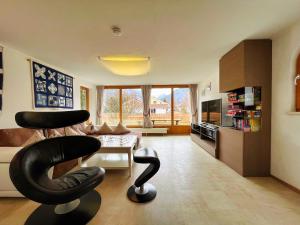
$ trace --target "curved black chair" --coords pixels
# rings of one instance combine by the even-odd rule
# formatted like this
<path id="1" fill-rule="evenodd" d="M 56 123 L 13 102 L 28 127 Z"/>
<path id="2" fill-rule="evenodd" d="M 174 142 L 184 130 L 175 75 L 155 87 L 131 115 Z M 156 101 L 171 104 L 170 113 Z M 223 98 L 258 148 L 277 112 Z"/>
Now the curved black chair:
<path id="1" fill-rule="evenodd" d="M 49 178 L 48 173 L 51 167 L 59 163 L 78 158 L 98 151 L 101 146 L 100 141 L 96 138 L 85 136 L 66 136 L 46 139 L 23 148 L 13 158 L 10 165 L 10 177 L 17 190 L 26 197 L 36 202 L 43 203 L 28 218 L 25 224 L 35 225 L 40 224 L 46 225 L 51 224 L 86 224 L 96 214 L 100 207 L 101 201 L 101 196 L 94 189 L 102 182 L 105 173 L 104 169 L 97 167 L 90 167 L 82 168 L 74 172 L 69 173 L 55 179 Z M 16 114 L 15 118 L 18 125 L 28 128 L 40 129 L 59 128 L 72 125 L 83 122 L 89 118 L 89 112 L 82 110 L 78 111 L 58 112 L 20 112 Z"/>
<path id="2" fill-rule="evenodd" d="M 151 148 L 141 148 L 135 152 L 133 156 L 134 162 L 144 164 L 150 164 L 146 169 L 135 181 L 134 185 L 131 186 L 128 190 L 127 195 L 129 199 L 135 202 L 142 203 L 144 203 L 153 200 L 156 196 L 157 193 L 155 188 L 152 184 L 146 183 L 146 182 L 154 176 L 158 171 L 160 167 L 160 161 L 158 157 L 157 152 Z"/>

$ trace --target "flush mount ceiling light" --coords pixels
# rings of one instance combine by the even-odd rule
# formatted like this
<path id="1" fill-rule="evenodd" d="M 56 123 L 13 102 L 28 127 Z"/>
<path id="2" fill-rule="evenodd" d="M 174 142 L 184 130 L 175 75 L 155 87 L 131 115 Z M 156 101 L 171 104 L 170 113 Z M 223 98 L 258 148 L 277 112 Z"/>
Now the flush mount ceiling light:
<path id="1" fill-rule="evenodd" d="M 106 56 L 102 57 L 99 57 L 99 59 L 106 69 L 107 69 L 113 73 L 118 75 L 127 76 L 135 76 L 144 75 L 148 73 L 150 69 L 150 57 L 138 56 Z"/>

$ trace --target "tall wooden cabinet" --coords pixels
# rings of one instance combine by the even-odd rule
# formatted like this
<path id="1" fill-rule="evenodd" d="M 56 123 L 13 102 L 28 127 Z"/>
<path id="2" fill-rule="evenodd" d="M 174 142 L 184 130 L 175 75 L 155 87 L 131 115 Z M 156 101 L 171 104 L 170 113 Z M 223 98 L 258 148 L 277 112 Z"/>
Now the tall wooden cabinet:
<path id="1" fill-rule="evenodd" d="M 272 61 L 272 44 L 271 40 L 262 39 L 264 40 L 247 40 L 243 41 L 222 57 L 219 64 L 220 68 L 220 87 L 219 85 L 220 92 L 228 92 L 245 87 L 259 87 L 261 91 L 261 126 L 259 132 L 246 132 L 243 130 L 237 130 L 230 127 L 221 127 L 219 130 L 219 159 L 232 168 L 243 176 L 266 176 L 270 175 L 270 156 L 271 134 L 271 105 Z"/>

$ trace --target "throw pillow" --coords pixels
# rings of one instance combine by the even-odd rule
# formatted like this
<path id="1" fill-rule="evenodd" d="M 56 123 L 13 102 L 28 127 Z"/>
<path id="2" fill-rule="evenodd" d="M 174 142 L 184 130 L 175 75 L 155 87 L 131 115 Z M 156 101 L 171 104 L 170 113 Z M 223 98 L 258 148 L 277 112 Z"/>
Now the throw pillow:
<path id="1" fill-rule="evenodd" d="M 87 135 L 88 134 L 92 135 L 93 134 L 97 131 L 94 125 L 92 124 L 87 125 L 84 129 L 84 131 Z"/>
<path id="2" fill-rule="evenodd" d="M 66 135 L 68 136 L 72 136 L 87 135 L 82 132 L 80 132 L 76 130 L 74 130 L 74 129 L 70 127 L 66 127 L 65 129 L 66 131 Z"/>
<path id="3" fill-rule="evenodd" d="M 82 136 L 83 134 L 81 133 L 85 133 L 86 135 L 85 129 L 85 125 L 86 127 L 85 123 L 78 123 L 80 124 L 72 125 L 71 128 L 73 129 L 77 132 L 81 134 Z"/>
<path id="4" fill-rule="evenodd" d="M 48 137 L 51 138 L 63 136 L 65 135 L 62 135 L 59 131 L 55 129 L 50 129 L 52 130 L 48 133 Z"/>
<path id="5" fill-rule="evenodd" d="M 54 129 L 47 129 L 48 135 L 48 137 L 52 137 L 50 138 L 56 137 L 63 136 L 67 135 L 65 133 L 65 129 L 63 128 L 58 128 Z"/>
<path id="6" fill-rule="evenodd" d="M 105 122 L 101 127 L 99 130 L 97 130 L 95 134 L 101 135 L 101 134 L 105 135 L 107 134 L 111 134 L 113 131 L 111 127 Z"/>
<path id="7" fill-rule="evenodd" d="M 72 125 L 71 129 L 75 131 L 77 133 L 79 134 L 77 135 L 86 135 L 86 133 L 82 131 L 82 130 L 76 127 L 73 127 Z"/>
<path id="8" fill-rule="evenodd" d="M 130 133 L 131 131 L 125 127 L 120 123 L 115 127 L 115 128 L 112 133 L 112 134 L 116 134 L 117 135 Z"/>
<path id="9" fill-rule="evenodd" d="M 32 144 L 45 139 L 45 138 L 41 131 L 35 131 L 31 137 L 24 143 L 23 142 L 22 147 L 24 147 L 28 145 Z"/>

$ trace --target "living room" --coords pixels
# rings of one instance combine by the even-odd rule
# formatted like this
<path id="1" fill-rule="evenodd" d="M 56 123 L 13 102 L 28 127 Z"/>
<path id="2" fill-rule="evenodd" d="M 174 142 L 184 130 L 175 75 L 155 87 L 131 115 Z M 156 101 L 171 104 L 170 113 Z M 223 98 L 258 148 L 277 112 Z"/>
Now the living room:
<path id="1" fill-rule="evenodd" d="M 300 0 L 276 1 L 192 1 L 163 2 L 159 1 L 57 1 L 47 2 L 2 0 L 1 4 L 0 27 L 0 224 L 230 224 L 264 224 L 293 225 L 300 224 L 299 130 L 300 98 Z"/>

